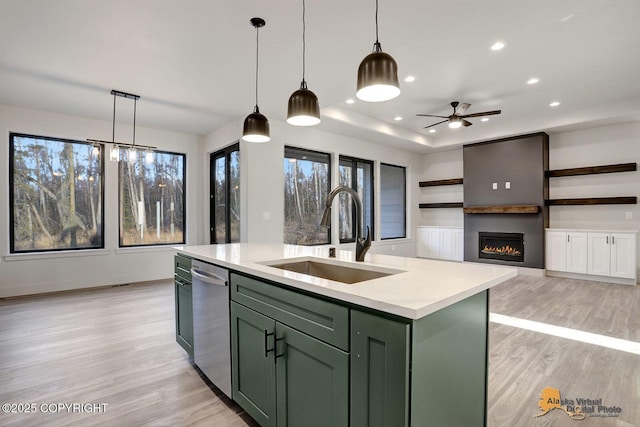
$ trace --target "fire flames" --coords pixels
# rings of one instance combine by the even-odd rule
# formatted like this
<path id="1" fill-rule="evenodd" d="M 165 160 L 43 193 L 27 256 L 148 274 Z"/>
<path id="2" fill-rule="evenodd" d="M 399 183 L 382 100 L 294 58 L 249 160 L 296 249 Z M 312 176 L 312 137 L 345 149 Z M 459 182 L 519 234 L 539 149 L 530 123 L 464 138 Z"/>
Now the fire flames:
<path id="1" fill-rule="evenodd" d="M 494 247 L 485 245 L 482 250 L 483 253 L 494 254 L 506 255 L 511 256 L 518 256 L 522 254 L 521 251 L 508 245 L 504 245 L 500 247 Z"/>

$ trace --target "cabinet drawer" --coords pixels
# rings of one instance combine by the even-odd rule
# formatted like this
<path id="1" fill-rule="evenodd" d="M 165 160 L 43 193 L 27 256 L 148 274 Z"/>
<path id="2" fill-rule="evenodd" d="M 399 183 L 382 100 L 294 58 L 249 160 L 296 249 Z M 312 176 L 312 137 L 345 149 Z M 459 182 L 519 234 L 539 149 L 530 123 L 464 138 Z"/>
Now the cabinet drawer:
<path id="1" fill-rule="evenodd" d="M 178 254 L 176 254 L 174 258 L 174 267 L 175 275 L 180 277 L 190 282 L 191 282 L 192 278 L 191 273 L 191 258 Z"/>
<path id="2" fill-rule="evenodd" d="M 278 321 L 346 351 L 349 349 L 349 308 L 319 299 L 238 274 L 231 273 L 231 299 L 255 310 Z"/>

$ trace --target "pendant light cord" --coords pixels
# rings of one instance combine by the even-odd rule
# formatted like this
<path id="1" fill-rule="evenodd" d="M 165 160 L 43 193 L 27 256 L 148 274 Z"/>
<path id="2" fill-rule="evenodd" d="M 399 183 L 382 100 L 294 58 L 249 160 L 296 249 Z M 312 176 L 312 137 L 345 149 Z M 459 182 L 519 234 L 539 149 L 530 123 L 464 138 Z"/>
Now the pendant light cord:
<path id="1" fill-rule="evenodd" d="M 305 17 L 306 7 L 305 0 L 303 0 L 302 16 L 303 32 L 302 30 L 303 52 L 303 59 L 302 63 L 303 67 L 302 74 L 302 80 L 301 87 L 306 88 L 305 74 L 306 68 L 306 24 Z"/>
<path id="2" fill-rule="evenodd" d="M 258 35 L 259 27 L 256 26 L 256 63 L 255 84 L 255 102 L 256 100 L 255 109 L 257 113 L 258 107 L 258 81 L 259 59 L 259 39 Z"/>
<path id="3" fill-rule="evenodd" d="M 378 4 L 378 0 L 376 0 L 375 5 L 376 3 L 375 12 L 375 22 L 376 36 L 376 40 L 374 44 L 373 52 L 377 53 L 382 52 L 381 45 L 379 41 L 378 30 L 378 8 L 379 8 Z"/>
<path id="4" fill-rule="evenodd" d="M 135 147 L 136 126 L 136 123 L 137 99 L 134 99 L 134 108 L 133 127 L 133 138 L 132 149 L 134 145 Z"/>
<path id="5" fill-rule="evenodd" d="M 114 100 L 113 107 L 113 111 L 112 130 L 112 143 L 115 143 L 115 125 L 116 105 L 116 95 L 114 92 L 113 96 Z"/>

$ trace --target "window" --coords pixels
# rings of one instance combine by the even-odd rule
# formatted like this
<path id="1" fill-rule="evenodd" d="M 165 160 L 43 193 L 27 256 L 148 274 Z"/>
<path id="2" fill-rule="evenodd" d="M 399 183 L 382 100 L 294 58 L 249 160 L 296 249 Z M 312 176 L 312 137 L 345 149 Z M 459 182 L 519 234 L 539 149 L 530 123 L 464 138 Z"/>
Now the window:
<path id="1" fill-rule="evenodd" d="M 240 241 L 240 157 L 239 144 L 237 143 L 225 149 L 211 154 L 210 181 L 210 219 L 211 243 L 231 243 Z"/>
<path id="2" fill-rule="evenodd" d="M 284 242 L 288 244 L 310 245 L 329 244 L 330 240 L 329 230 L 319 225 L 324 211 L 327 196 L 330 190 L 330 154 L 288 147 L 285 147 L 284 166 L 285 177 L 284 236 Z"/>
<path id="3" fill-rule="evenodd" d="M 363 226 L 362 235 L 366 236 L 366 227 L 369 226 L 370 230 L 370 235 L 373 239 L 374 231 L 374 222 L 373 213 L 374 209 L 373 196 L 373 162 L 344 156 L 340 156 L 339 163 L 339 184 L 350 187 L 357 191 L 362 202 L 363 208 Z M 341 243 L 351 242 L 355 241 L 355 228 L 354 223 L 356 214 L 351 196 L 342 192 L 339 196 L 339 234 Z"/>
<path id="4" fill-rule="evenodd" d="M 381 239 L 403 238 L 406 237 L 406 168 L 387 164 L 380 164 L 380 213 Z"/>
<path id="5" fill-rule="evenodd" d="M 103 248 L 103 149 L 90 143 L 45 137 L 10 133 L 10 169 L 9 173 L 10 193 L 10 253 Z"/>
<path id="6" fill-rule="evenodd" d="M 119 234 L 121 247 L 185 243 L 185 154 L 156 151 L 148 158 L 139 151 L 135 157 L 129 157 L 128 150 L 120 150 L 119 173 Z"/>

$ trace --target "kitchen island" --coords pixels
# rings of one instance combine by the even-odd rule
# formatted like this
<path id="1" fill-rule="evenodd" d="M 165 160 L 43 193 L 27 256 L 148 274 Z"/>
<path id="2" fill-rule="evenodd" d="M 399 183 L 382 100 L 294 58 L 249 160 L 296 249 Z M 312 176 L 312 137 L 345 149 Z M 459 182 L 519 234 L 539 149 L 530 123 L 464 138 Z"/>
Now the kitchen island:
<path id="1" fill-rule="evenodd" d="M 486 416 L 486 385 L 488 322 L 488 289 L 518 274 L 515 269 L 481 265 L 368 254 L 365 262 L 354 262 L 352 252 L 338 250 L 335 258 L 328 258 L 329 248 L 240 243 L 236 244 L 177 247 L 179 257 L 201 260 L 230 270 L 231 340 L 233 397 L 260 425 L 405 426 L 451 425 L 484 426 Z M 300 272 L 301 266 L 323 268 L 328 271 L 310 270 L 311 275 Z M 345 283 L 334 279 L 348 276 L 354 283 Z"/>

